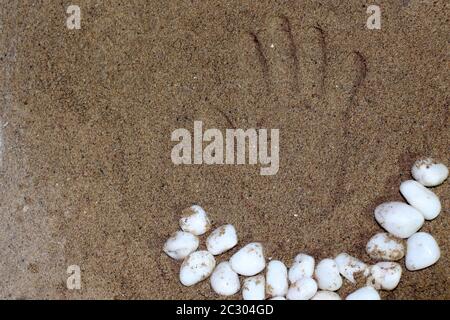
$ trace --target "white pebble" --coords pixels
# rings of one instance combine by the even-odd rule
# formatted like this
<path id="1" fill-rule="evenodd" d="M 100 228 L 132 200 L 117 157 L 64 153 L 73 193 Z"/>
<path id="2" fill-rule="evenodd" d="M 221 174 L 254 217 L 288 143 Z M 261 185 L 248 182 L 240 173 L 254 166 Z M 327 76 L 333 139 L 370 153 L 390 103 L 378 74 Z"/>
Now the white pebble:
<path id="1" fill-rule="evenodd" d="M 211 252 L 214 256 L 225 252 L 234 247 L 238 242 L 236 231 L 233 225 L 229 224 L 220 227 L 213 231 L 208 237 L 206 241 L 206 245 L 209 252 Z"/>
<path id="2" fill-rule="evenodd" d="M 411 236 L 407 241 L 407 250 L 405 262 L 407 270 L 413 271 L 423 269 L 428 267 L 432 265 L 438 261 L 440 257 L 440 250 L 438 245 L 433 236 L 427 233 L 423 232 L 419 232 Z"/>
<path id="3" fill-rule="evenodd" d="M 204 209 L 197 205 L 195 205 L 182 211 L 182 217 L 179 222 L 180 226 L 183 231 L 189 232 L 195 235 L 201 235 L 207 232 L 211 227 L 211 223 L 206 212 L 205 213 Z"/>
<path id="4" fill-rule="evenodd" d="M 338 290 L 342 285 L 342 279 L 339 272 L 336 262 L 332 259 L 325 259 L 320 261 L 316 267 L 315 272 L 315 277 L 317 280 L 318 286 L 321 290 L 334 291 Z"/>
<path id="5" fill-rule="evenodd" d="M 294 262 L 289 270 L 288 276 L 291 283 L 293 283 L 302 278 L 307 277 L 312 277 L 314 273 L 315 262 L 314 258 L 308 255 L 300 253 L 294 258 Z"/>
<path id="6" fill-rule="evenodd" d="M 238 292 L 240 288 L 240 284 L 239 277 L 236 272 L 231 269 L 229 262 L 221 262 L 216 268 L 212 274 L 210 279 L 211 287 L 217 294 L 225 296 L 229 296 L 234 294 Z"/>
<path id="7" fill-rule="evenodd" d="M 371 275 L 367 280 L 368 285 L 372 285 L 376 289 L 388 290 L 392 290 L 396 288 L 401 278 L 402 273 L 402 269 L 400 264 L 393 262 L 380 262 L 370 267 Z"/>
<path id="8" fill-rule="evenodd" d="M 278 296 L 279 297 L 275 297 L 268 299 L 271 300 L 288 300 L 284 297 Z"/>
<path id="9" fill-rule="evenodd" d="M 357 290 L 350 294 L 346 297 L 346 300 L 381 300 L 379 293 L 371 286 L 367 286 Z"/>
<path id="10" fill-rule="evenodd" d="M 366 250 L 369 256 L 374 259 L 379 260 L 386 260 L 395 261 L 399 260 L 403 258 L 405 254 L 405 248 L 402 240 L 391 235 L 387 233 L 378 233 L 371 238 L 366 246 Z"/>
<path id="11" fill-rule="evenodd" d="M 181 267 L 180 272 L 180 280 L 183 285 L 187 286 L 191 286 L 206 279 L 213 271 L 215 266 L 215 259 L 213 255 L 207 251 L 197 251 L 190 254 L 184 261 Z"/>
<path id="12" fill-rule="evenodd" d="M 375 210 L 375 218 L 380 225 L 387 231 L 397 237 L 402 238 L 408 238 L 422 227 L 424 220 L 423 215 L 416 209 L 411 206 L 401 202 L 389 202 L 379 205 Z"/>
<path id="13" fill-rule="evenodd" d="M 245 300 L 264 300 L 265 298 L 265 277 L 262 275 L 258 275 L 245 279 L 244 281 L 242 293 L 244 301 Z"/>
<path id="14" fill-rule="evenodd" d="M 355 284 L 355 275 L 360 274 L 364 276 L 368 276 L 369 272 L 368 266 L 364 263 L 358 259 L 351 256 L 346 253 L 340 253 L 335 259 L 339 271 L 342 276 L 351 282 Z"/>
<path id="15" fill-rule="evenodd" d="M 342 300 L 340 296 L 336 293 L 331 291 L 327 291 L 321 290 L 323 291 L 319 291 L 310 299 L 313 300 Z"/>
<path id="16" fill-rule="evenodd" d="M 447 178 L 449 174 L 448 168 L 443 164 L 437 162 L 431 158 L 424 158 L 416 161 L 412 167 L 412 170 L 411 170 L 413 178 L 420 183 L 425 186 L 430 187 L 436 186 L 442 184 Z"/>
<path id="17" fill-rule="evenodd" d="M 245 246 L 238 251 L 230 258 L 230 262 L 232 269 L 236 272 L 241 275 L 248 276 L 252 276 L 257 274 L 262 271 L 265 267 L 265 259 L 262 244 L 256 242 L 254 243 L 250 243 Z"/>
<path id="18" fill-rule="evenodd" d="M 420 211 L 423 215 L 426 220 L 431 220 L 437 217 L 441 210 L 441 204 L 439 199 L 437 195 L 433 192 L 425 187 L 421 184 L 413 180 L 409 180 L 401 183 L 400 187 L 400 191 L 410 205 Z"/>
<path id="19" fill-rule="evenodd" d="M 269 262 L 267 266 L 266 281 L 266 294 L 272 297 L 279 296 L 286 296 L 288 289 L 288 274 L 287 269 L 284 263 L 278 260 L 274 260 Z"/>
<path id="20" fill-rule="evenodd" d="M 289 300 L 308 300 L 312 298 L 316 293 L 318 288 L 317 284 L 315 280 L 309 277 L 305 277 L 298 280 L 290 286 L 286 298 Z"/>
<path id="21" fill-rule="evenodd" d="M 167 240 L 165 244 L 163 249 L 165 253 L 174 259 L 179 260 L 186 258 L 189 254 L 193 252 L 197 249 L 199 245 L 199 241 L 198 237 L 190 233 L 181 231 L 177 231 Z"/>

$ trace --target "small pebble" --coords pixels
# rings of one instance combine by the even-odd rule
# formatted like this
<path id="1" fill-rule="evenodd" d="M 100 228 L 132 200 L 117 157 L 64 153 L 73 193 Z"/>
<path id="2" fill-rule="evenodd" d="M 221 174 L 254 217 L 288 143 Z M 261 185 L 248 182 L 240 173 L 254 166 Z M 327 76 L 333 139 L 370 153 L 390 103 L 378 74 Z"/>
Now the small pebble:
<path id="1" fill-rule="evenodd" d="M 307 277 L 312 277 L 314 273 L 315 262 L 314 258 L 308 255 L 300 253 L 294 258 L 294 262 L 289 270 L 288 276 L 291 283 L 293 283 L 302 278 Z"/>
<path id="2" fill-rule="evenodd" d="M 234 247 L 238 242 L 237 233 L 236 235 L 236 230 L 232 224 L 228 224 L 218 228 L 211 233 L 206 240 L 206 244 L 208 251 L 212 253 L 213 255 L 217 255 L 225 252 Z"/>
<path id="3" fill-rule="evenodd" d="M 409 180 L 401 183 L 400 187 L 400 191 L 410 205 L 415 208 L 420 212 L 421 212 L 426 220 L 431 220 L 437 217 L 441 210 L 441 204 L 439 199 L 437 195 L 433 192 L 425 187 L 421 184 L 413 180 Z"/>
<path id="4" fill-rule="evenodd" d="M 177 260 L 181 260 L 187 257 L 191 253 L 198 249 L 199 241 L 198 237 L 190 233 L 182 231 L 177 231 L 167 240 L 163 248 L 164 252 L 172 258 Z"/>
<path id="5" fill-rule="evenodd" d="M 181 267 L 180 272 L 180 280 L 183 285 L 187 286 L 191 286 L 206 279 L 213 272 L 215 265 L 215 259 L 213 255 L 207 251 L 197 251 L 190 254 L 184 261 Z"/>
<path id="6" fill-rule="evenodd" d="M 271 300 L 288 300 L 284 297 L 278 296 L 279 297 L 275 297 L 268 299 Z"/>
<path id="7" fill-rule="evenodd" d="M 325 259 L 320 261 L 316 267 L 315 272 L 315 277 L 317 280 L 318 286 L 321 290 L 334 291 L 338 290 L 342 285 L 342 279 L 340 275 L 339 270 L 336 263 L 333 259 Z"/>
<path id="8" fill-rule="evenodd" d="M 438 261 L 440 257 L 440 250 L 438 245 L 436 241 L 433 236 L 428 233 L 422 232 L 418 232 L 410 237 L 407 241 L 407 249 L 405 262 L 407 270 L 413 271 L 420 270 L 428 267 L 432 265 Z"/>
<path id="9" fill-rule="evenodd" d="M 286 296 L 288 289 L 288 272 L 286 267 L 284 263 L 278 260 L 274 260 L 269 262 L 267 266 L 266 281 L 266 294 L 272 297 L 279 296 Z"/>
<path id="10" fill-rule="evenodd" d="M 340 274 L 345 278 L 351 282 L 355 284 L 355 275 L 360 274 L 364 276 L 368 276 L 369 272 L 368 266 L 364 263 L 358 259 L 351 256 L 346 253 L 341 253 L 334 259 L 338 267 Z"/>
<path id="11" fill-rule="evenodd" d="M 402 269 L 400 263 L 390 262 L 380 262 L 370 267 L 371 274 L 367 281 L 369 286 L 370 285 L 377 289 L 388 290 L 392 290 L 396 288 L 400 281 L 402 273 Z"/>
<path id="12" fill-rule="evenodd" d="M 197 205 L 195 205 L 182 211 L 182 217 L 179 222 L 180 226 L 183 231 L 189 232 L 195 235 L 201 235 L 207 232 L 211 227 L 211 223 L 206 212 L 205 213 L 204 209 Z"/>
<path id="13" fill-rule="evenodd" d="M 423 185 L 427 187 L 432 187 L 437 186 L 443 183 L 447 178 L 449 174 L 448 168 L 443 164 L 437 162 L 431 158 L 424 158 L 416 161 L 412 167 L 411 171 L 414 179 Z"/>
<path id="14" fill-rule="evenodd" d="M 258 275 L 256 276 L 250 277 L 244 280 L 243 288 L 242 293 L 244 301 L 245 300 L 265 300 L 265 277 L 262 275 Z"/>
<path id="15" fill-rule="evenodd" d="M 262 271 L 265 267 L 265 260 L 262 243 L 253 242 L 255 243 L 250 243 L 245 246 L 238 251 L 230 258 L 230 262 L 232 269 L 236 272 L 241 275 L 248 276 L 252 276 L 257 274 Z"/>
<path id="16" fill-rule="evenodd" d="M 375 210 L 375 219 L 385 230 L 399 238 L 408 238 L 420 229 L 424 222 L 424 217 L 419 211 L 411 206 L 401 202 L 389 202 L 379 205 Z"/>
<path id="17" fill-rule="evenodd" d="M 231 269 L 229 262 L 221 262 L 216 268 L 212 274 L 210 278 L 211 287 L 217 294 L 225 296 L 229 296 L 234 294 L 238 292 L 240 288 L 240 284 L 239 277 L 236 272 Z"/>
<path id="18" fill-rule="evenodd" d="M 336 293 L 331 291 L 327 291 L 321 290 L 323 291 L 319 291 L 310 299 L 313 300 L 342 300 L 340 296 Z"/>
<path id="19" fill-rule="evenodd" d="M 318 289 L 318 288 L 317 284 L 315 280 L 309 277 L 305 277 L 298 280 L 290 286 L 286 298 L 289 300 L 308 300 L 312 298 L 316 293 Z"/>
<path id="20" fill-rule="evenodd" d="M 371 286 L 367 286 L 357 290 L 350 294 L 346 297 L 346 300 L 381 300 L 379 293 Z"/>
<path id="21" fill-rule="evenodd" d="M 378 233 L 371 238 L 366 246 L 366 250 L 369 256 L 374 259 L 379 260 L 386 260 L 395 261 L 399 260 L 403 258 L 405 254 L 405 248 L 402 240 L 391 235 L 387 233 Z"/>

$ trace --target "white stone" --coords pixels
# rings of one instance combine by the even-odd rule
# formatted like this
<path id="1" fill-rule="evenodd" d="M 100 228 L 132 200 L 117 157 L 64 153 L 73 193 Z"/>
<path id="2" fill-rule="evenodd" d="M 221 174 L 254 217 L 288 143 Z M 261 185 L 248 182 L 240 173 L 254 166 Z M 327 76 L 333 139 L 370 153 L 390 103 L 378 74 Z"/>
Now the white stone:
<path id="1" fill-rule="evenodd" d="M 198 237 L 190 233 L 181 231 L 177 231 L 167 240 L 164 246 L 163 251 L 172 258 L 177 260 L 181 260 L 187 257 L 191 253 L 198 249 L 199 241 Z"/>
<path id="2" fill-rule="evenodd" d="M 256 276 L 250 277 L 244 280 L 243 288 L 242 293 L 244 301 L 245 300 L 265 300 L 265 277 L 262 275 L 258 275 Z"/>
<path id="3" fill-rule="evenodd" d="M 433 236 L 427 233 L 423 232 L 419 232 L 411 236 L 407 241 L 407 250 L 405 262 L 407 270 L 413 271 L 423 269 L 428 267 L 432 265 L 438 261 L 440 257 L 440 250 L 438 245 L 436 241 Z"/>
<path id="4" fill-rule="evenodd" d="M 376 289 L 388 290 L 392 290 L 396 288 L 401 278 L 402 273 L 402 269 L 400 264 L 395 262 L 380 262 L 370 267 L 371 276 L 368 279 L 367 284 L 372 286 Z"/>
<path id="5" fill-rule="evenodd" d="M 367 286 L 357 290 L 350 294 L 346 297 L 346 300 L 381 300 L 379 293 L 371 286 Z"/>
<path id="6" fill-rule="evenodd" d="M 407 204 L 400 202 L 389 202 L 379 205 L 375 210 L 375 219 L 385 230 L 399 238 L 408 238 L 420 229 L 424 222 L 424 217 L 418 210 Z"/>
<path id="7" fill-rule="evenodd" d="M 341 275 L 348 280 L 353 283 L 355 283 L 355 275 L 359 274 L 366 277 L 370 273 L 367 265 L 358 259 L 349 255 L 346 253 L 342 253 L 335 257 L 335 261 L 338 267 L 338 269 Z"/>
<path id="8" fill-rule="evenodd" d="M 267 267 L 266 278 L 266 291 L 267 295 L 272 297 L 279 296 L 285 296 L 287 293 L 289 284 L 288 283 L 288 273 L 287 268 L 283 262 L 277 260 L 273 260 L 268 263 Z"/>
<path id="9" fill-rule="evenodd" d="M 436 186 L 442 184 L 447 178 L 449 174 L 448 168 L 443 164 L 437 162 L 431 158 L 424 158 L 416 161 L 412 167 L 411 171 L 414 179 L 420 183 L 425 186 L 430 187 Z"/>
<path id="10" fill-rule="evenodd" d="M 386 260 L 395 261 L 399 260 L 403 258 L 405 254 L 405 247 L 402 240 L 391 235 L 387 233 L 378 233 L 371 238 L 366 246 L 366 250 L 369 256 L 374 259 L 379 260 Z"/>
<path id="11" fill-rule="evenodd" d="M 208 237 L 206 241 L 206 245 L 209 252 L 211 252 L 214 256 L 225 252 L 234 247 L 238 242 L 237 234 L 235 229 L 233 225 L 228 224 L 220 227 L 213 231 Z"/>
<path id="12" fill-rule="evenodd" d="M 179 276 L 182 284 L 186 286 L 191 286 L 206 279 L 213 272 L 215 265 L 215 259 L 213 255 L 207 251 L 197 251 L 190 254 L 184 261 L 181 267 Z"/>
<path id="13" fill-rule="evenodd" d="M 268 299 L 271 300 L 288 300 L 284 297 L 277 296 L 279 297 L 275 297 Z"/>
<path id="14" fill-rule="evenodd" d="M 300 253 L 294 258 L 294 262 L 289 270 L 288 276 L 291 283 L 293 283 L 302 278 L 307 277 L 312 277 L 314 273 L 315 262 L 314 258 L 308 255 Z"/>
<path id="15" fill-rule="evenodd" d="M 317 284 L 315 280 L 309 277 L 305 277 L 298 280 L 290 286 L 286 298 L 289 300 L 308 300 L 312 298 L 316 293 L 318 288 Z"/>
<path id="16" fill-rule="evenodd" d="M 409 180 L 401 183 L 400 187 L 400 191 L 410 205 L 420 211 L 423 215 L 426 220 L 431 220 L 437 217 L 441 210 L 441 203 L 437 195 L 433 192 L 419 183 L 413 180 Z"/>
<path id="17" fill-rule="evenodd" d="M 334 291 L 338 290 L 342 285 L 342 279 L 339 272 L 336 262 L 332 259 L 324 259 L 317 264 L 315 271 L 315 277 L 317 281 L 318 286 L 321 290 Z"/>
<path id="18" fill-rule="evenodd" d="M 230 262 L 232 269 L 236 272 L 241 275 L 248 276 L 252 276 L 257 274 L 262 271 L 265 267 L 265 259 L 264 254 L 263 247 L 261 243 L 253 242 L 255 243 L 250 243 L 245 246 L 238 251 L 230 258 Z"/>
<path id="19" fill-rule="evenodd" d="M 234 294 L 238 292 L 240 288 L 240 282 L 239 277 L 237 273 L 233 271 L 229 263 L 230 262 L 221 262 L 216 268 L 212 274 L 210 278 L 211 287 L 217 294 L 225 296 L 229 296 Z"/>
<path id="20" fill-rule="evenodd" d="M 182 211 L 182 217 L 179 222 L 180 226 L 183 231 L 189 232 L 195 235 L 201 235 L 207 232 L 211 227 L 211 223 L 206 212 L 205 213 L 204 209 L 197 205 L 195 205 Z"/>
<path id="21" fill-rule="evenodd" d="M 323 291 L 319 291 L 310 299 L 313 300 L 342 300 L 340 296 L 336 293 L 331 291 L 327 291 L 321 290 Z"/>

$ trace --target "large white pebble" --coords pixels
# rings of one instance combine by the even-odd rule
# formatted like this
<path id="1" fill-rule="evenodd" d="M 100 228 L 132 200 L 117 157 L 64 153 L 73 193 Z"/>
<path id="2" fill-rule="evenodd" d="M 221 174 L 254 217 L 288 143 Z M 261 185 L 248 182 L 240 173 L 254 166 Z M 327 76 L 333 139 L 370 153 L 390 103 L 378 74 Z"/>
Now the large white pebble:
<path id="1" fill-rule="evenodd" d="M 402 240 L 391 235 L 387 233 L 378 233 L 371 238 L 367 244 L 366 249 L 367 252 L 370 257 L 377 260 L 388 260 L 395 261 L 399 260 L 403 258 L 405 254 L 405 248 Z"/>
<path id="2" fill-rule="evenodd" d="M 231 269 L 229 262 L 221 262 L 216 268 L 212 274 L 210 278 L 211 287 L 216 293 L 220 295 L 229 296 L 234 294 L 238 292 L 240 288 L 240 284 L 239 277 L 236 272 Z"/>
<path id="3" fill-rule="evenodd" d="M 333 259 L 324 259 L 317 264 L 315 271 L 315 277 L 317 281 L 318 286 L 321 290 L 334 291 L 338 290 L 342 285 L 342 279 L 340 275 L 339 270 L 336 263 Z"/>
<path id="4" fill-rule="evenodd" d="M 433 158 L 424 158 L 416 161 L 412 167 L 412 170 L 411 170 L 413 178 L 424 186 L 431 187 L 439 185 L 444 182 L 447 178 L 449 174 L 449 170 L 444 164 L 436 162 Z"/>
<path id="5" fill-rule="evenodd" d="M 244 301 L 245 300 L 264 300 L 265 298 L 265 277 L 262 275 L 258 275 L 256 276 L 250 277 L 244 280 L 243 288 L 242 293 Z"/>
<path id="6" fill-rule="evenodd" d="M 278 260 L 274 260 L 269 262 L 267 266 L 266 281 L 266 293 L 270 296 L 274 297 L 275 296 L 286 296 L 288 289 L 288 272 L 286 267 L 284 263 Z"/>
<path id="7" fill-rule="evenodd" d="M 238 242 L 236 231 L 233 225 L 229 224 L 220 227 L 213 231 L 208 237 L 206 241 L 206 245 L 209 252 L 211 252 L 214 256 L 225 252 L 234 247 Z"/>
<path id="8" fill-rule="evenodd" d="M 183 259 L 193 252 L 197 249 L 199 245 L 199 241 L 198 237 L 190 233 L 181 231 L 177 231 L 167 240 L 165 244 L 163 249 L 165 253 L 171 257 L 171 258 L 179 260 Z"/>
<path id="9" fill-rule="evenodd" d="M 300 253 L 294 258 L 294 262 L 289 270 L 288 277 L 290 282 L 293 283 L 302 278 L 307 277 L 313 277 L 314 271 L 315 261 L 313 257 L 305 254 Z"/>
<path id="10" fill-rule="evenodd" d="M 319 291 L 310 299 L 313 300 L 342 300 L 340 296 L 336 293 L 331 291 L 327 291 L 321 290 L 323 291 Z"/>
<path id="11" fill-rule="evenodd" d="M 275 297 L 268 299 L 271 300 L 288 300 L 284 297 L 278 296 L 279 297 Z"/>
<path id="12" fill-rule="evenodd" d="M 264 254 L 263 247 L 261 243 L 253 242 L 255 243 L 250 243 L 245 246 L 238 251 L 230 258 L 230 262 L 232 269 L 236 272 L 241 275 L 247 276 L 251 276 L 255 275 L 260 272 L 264 269 L 266 264 Z"/>
<path id="13" fill-rule="evenodd" d="M 206 279 L 213 271 L 215 266 L 215 259 L 213 255 L 207 251 L 197 251 L 190 254 L 184 261 L 181 267 L 179 276 L 182 284 L 186 286 L 191 286 Z"/>
<path id="14" fill-rule="evenodd" d="M 207 214 L 204 209 L 197 205 L 194 205 L 182 211 L 182 217 L 179 222 L 180 226 L 183 231 L 189 232 L 195 235 L 201 235 L 207 232 L 211 227 L 211 223 L 209 218 Z"/>
<path id="15" fill-rule="evenodd" d="M 423 215 L 426 220 L 431 220 L 437 217 L 441 210 L 441 204 L 439 199 L 437 195 L 433 192 L 425 187 L 421 184 L 413 180 L 409 180 L 401 183 L 400 187 L 400 191 L 410 205 L 420 211 Z"/>
<path id="16" fill-rule="evenodd" d="M 371 286 L 367 286 L 357 290 L 350 294 L 346 297 L 346 300 L 381 300 L 379 293 Z"/>
<path id="17" fill-rule="evenodd" d="M 286 298 L 289 300 L 308 300 L 312 298 L 316 293 L 318 288 L 317 284 L 315 280 L 309 277 L 305 277 L 298 280 L 290 286 Z"/>
<path id="18" fill-rule="evenodd" d="M 436 241 L 433 236 L 427 233 L 423 232 L 419 232 L 411 236 L 407 241 L 407 250 L 405 262 L 407 270 L 413 271 L 423 269 L 428 267 L 432 265 L 438 261 L 440 257 L 440 250 L 438 245 Z"/>
<path id="19" fill-rule="evenodd" d="M 395 289 L 399 283 L 402 273 L 402 269 L 400 264 L 393 262 L 380 262 L 370 267 L 371 276 L 368 279 L 368 285 L 372 285 L 375 289 L 391 290 Z"/>
<path id="20" fill-rule="evenodd" d="M 422 227 L 424 220 L 423 215 L 416 209 L 411 206 L 401 202 L 389 202 L 379 205 L 375 210 L 375 218 L 380 225 L 387 231 L 395 236 L 403 239 L 408 238 Z"/>
<path id="21" fill-rule="evenodd" d="M 346 253 L 342 253 L 335 257 L 335 261 L 338 267 L 340 274 L 345 278 L 354 284 L 356 282 L 355 275 L 360 274 L 366 276 L 370 273 L 367 265 L 358 259 L 349 255 Z"/>

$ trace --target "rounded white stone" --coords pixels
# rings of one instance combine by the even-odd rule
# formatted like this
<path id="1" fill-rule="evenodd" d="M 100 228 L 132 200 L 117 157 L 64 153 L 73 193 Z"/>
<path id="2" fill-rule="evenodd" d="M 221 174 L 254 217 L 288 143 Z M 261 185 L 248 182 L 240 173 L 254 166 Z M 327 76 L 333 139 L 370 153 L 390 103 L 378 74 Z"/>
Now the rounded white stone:
<path id="1" fill-rule="evenodd" d="M 305 277 L 298 280 L 290 286 L 286 298 L 289 300 L 308 300 L 312 298 L 316 293 L 318 288 L 317 284 L 315 280 L 309 277 Z"/>
<path id="2" fill-rule="evenodd" d="M 425 187 L 421 184 L 413 180 L 409 180 L 401 183 L 400 187 L 400 191 L 410 205 L 420 211 L 423 215 L 426 220 L 431 220 L 437 217 L 441 210 L 441 203 L 437 195 L 433 192 Z"/>
<path id="3" fill-rule="evenodd" d="M 250 243 L 245 246 L 238 251 L 230 258 L 230 262 L 232 269 L 236 272 L 241 275 L 248 276 L 252 276 L 257 274 L 262 271 L 265 267 L 265 259 L 264 254 L 263 247 L 261 243 L 253 242 L 255 243 Z"/>
<path id="4" fill-rule="evenodd" d="M 209 252 L 211 252 L 214 256 L 225 252 L 234 247 L 238 242 L 236 230 L 233 225 L 229 224 L 220 227 L 213 231 L 208 237 L 206 241 L 206 245 Z"/>
<path id="5" fill-rule="evenodd" d="M 369 272 L 368 266 L 357 258 L 351 256 L 346 253 L 342 253 L 335 257 L 335 261 L 338 267 L 338 269 L 341 275 L 348 280 L 353 283 L 355 283 L 355 275 L 360 274 L 364 276 L 368 276 Z"/>
<path id="6" fill-rule="evenodd" d="M 229 296 L 234 294 L 238 292 L 240 288 L 240 284 L 239 277 L 236 272 L 231 269 L 229 262 L 221 262 L 215 269 L 210 278 L 211 287 L 217 294 L 225 296 Z"/>
<path id="7" fill-rule="evenodd" d="M 284 297 L 278 296 L 279 297 L 275 297 L 268 299 L 271 300 L 288 300 Z"/>
<path id="8" fill-rule="evenodd" d="M 387 231 L 395 236 L 403 239 L 409 237 L 420 229 L 424 222 L 424 217 L 418 210 L 407 204 L 400 202 L 389 202 L 379 205 L 375 210 L 375 218 L 380 225 Z"/>
<path id="9" fill-rule="evenodd" d="M 367 286 L 357 290 L 350 294 L 346 297 L 346 300 L 381 300 L 379 293 L 371 286 Z"/>
<path id="10" fill-rule="evenodd" d="M 391 235 L 387 233 L 378 233 L 371 238 L 367 244 L 366 249 L 367 252 L 370 257 L 377 260 L 386 260 L 395 261 L 399 260 L 403 258 L 405 254 L 405 248 L 402 240 Z"/>
<path id="11" fill-rule="evenodd" d="M 307 277 L 313 277 L 314 271 L 315 261 L 313 257 L 306 254 L 299 253 L 294 259 L 294 262 L 289 270 L 288 277 L 290 282 L 293 283 L 302 278 Z"/>
<path id="12" fill-rule="evenodd" d="M 444 164 L 436 162 L 433 158 L 424 158 L 416 161 L 412 167 L 411 171 L 414 179 L 420 183 L 425 186 L 430 187 L 436 186 L 442 184 L 447 178 L 449 174 L 449 170 Z"/>
<path id="13" fill-rule="evenodd" d="M 336 293 L 331 291 L 327 291 L 321 290 L 323 291 L 319 291 L 310 299 L 313 300 L 342 300 L 340 296 Z"/>
<path id="14" fill-rule="evenodd" d="M 190 254 L 184 261 L 181 267 L 179 276 L 182 284 L 186 286 L 191 286 L 206 279 L 213 271 L 215 266 L 215 259 L 213 255 L 207 251 L 197 251 Z"/>
<path id="15" fill-rule="evenodd" d="M 272 297 L 279 296 L 286 296 L 288 289 L 288 272 L 286 267 L 284 263 L 277 260 L 273 260 L 268 263 L 267 267 L 266 278 L 266 294 Z"/>
<path id="16" fill-rule="evenodd" d="M 370 267 L 371 276 L 368 279 L 367 284 L 372 286 L 376 289 L 388 290 L 392 290 L 396 288 L 401 278 L 402 273 L 402 269 L 400 264 L 395 262 L 380 262 Z"/>
<path id="17" fill-rule="evenodd" d="M 174 259 L 179 260 L 186 258 L 189 254 L 193 252 L 197 249 L 199 245 L 199 241 L 198 237 L 190 233 L 182 231 L 177 231 L 167 240 L 165 244 L 163 249 L 165 253 Z"/>
<path id="18" fill-rule="evenodd" d="M 180 226 L 183 231 L 189 232 L 195 235 L 201 235 L 207 232 L 211 227 L 211 223 L 206 212 L 205 213 L 204 209 L 197 205 L 194 205 L 182 211 L 182 217 L 179 222 Z"/>
<path id="19" fill-rule="evenodd" d="M 407 241 L 407 250 L 405 262 L 407 270 L 413 271 L 423 269 L 428 267 L 432 265 L 438 261 L 440 257 L 440 249 L 436 241 L 433 236 L 427 233 L 423 232 L 418 232 L 410 237 Z"/>
<path id="20" fill-rule="evenodd" d="M 324 259 L 317 264 L 315 271 L 315 277 L 317 281 L 318 286 L 321 290 L 334 291 L 338 290 L 342 285 L 342 279 L 340 275 L 339 270 L 336 263 L 333 259 Z"/>
<path id="21" fill-rule="evenodd" d="M 265 298 L 265 277 L 262 275 L 258 275 L 256 276 L 250 277 L 244 280 L 242 293 L 244 301 L 245 300 L 264 300 Z"/>

